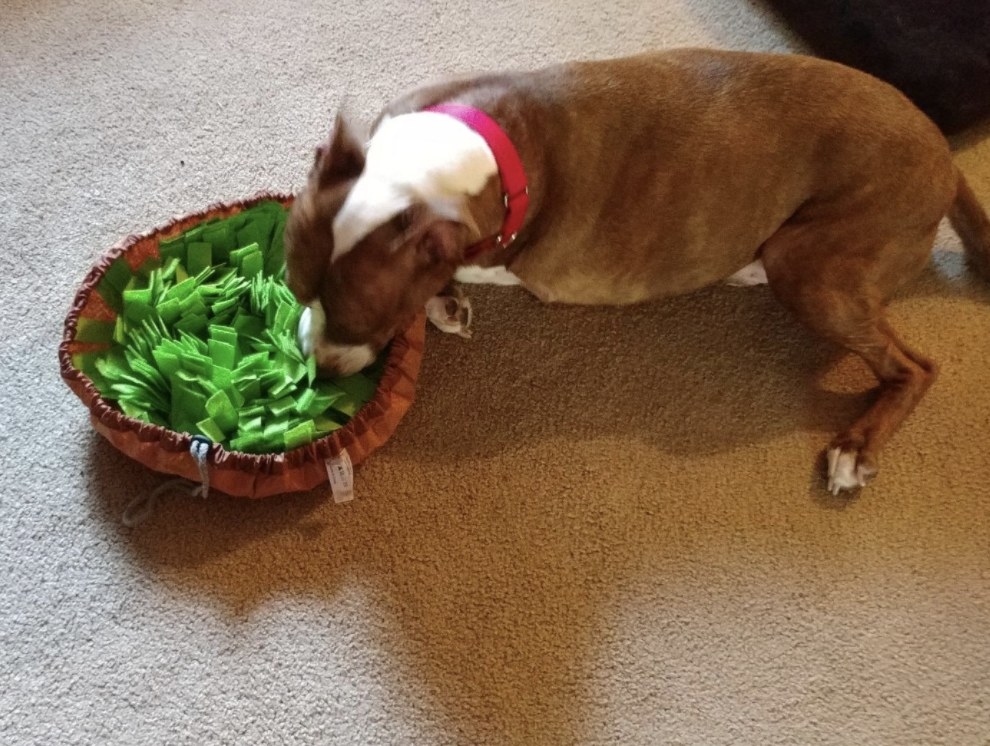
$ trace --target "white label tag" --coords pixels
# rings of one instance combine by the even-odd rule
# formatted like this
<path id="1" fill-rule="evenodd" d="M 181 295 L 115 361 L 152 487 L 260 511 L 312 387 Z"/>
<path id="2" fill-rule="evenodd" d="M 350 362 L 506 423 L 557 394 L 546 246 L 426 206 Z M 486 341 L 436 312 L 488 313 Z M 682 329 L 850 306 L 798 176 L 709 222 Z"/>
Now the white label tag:
<path id="1" fill-rule="evenodd" d="M 353 482 L 353 464 L 345 448 L 336 456 L 326 460 L 325 464 L 329 479 L 333 499 L 335 503 L 341 503 L 348 502 L 354 499 Z"/>

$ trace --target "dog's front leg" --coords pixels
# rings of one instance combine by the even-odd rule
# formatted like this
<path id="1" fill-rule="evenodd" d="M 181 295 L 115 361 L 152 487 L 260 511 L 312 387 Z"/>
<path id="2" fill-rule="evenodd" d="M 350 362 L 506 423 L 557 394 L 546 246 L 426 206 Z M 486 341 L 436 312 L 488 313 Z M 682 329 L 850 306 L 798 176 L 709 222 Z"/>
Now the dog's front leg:
<path id="1" fill-rule="evenodd" d="M 472 335 L 471 327 L 472 317 L 472 310 L 470 301 L 457 286 L 450 284 L 434 297 L 427 302 L 426 307 L 427 316 L 432 323 L 443 332 L 455 334 L 466 339 L 470 339 Z"/>

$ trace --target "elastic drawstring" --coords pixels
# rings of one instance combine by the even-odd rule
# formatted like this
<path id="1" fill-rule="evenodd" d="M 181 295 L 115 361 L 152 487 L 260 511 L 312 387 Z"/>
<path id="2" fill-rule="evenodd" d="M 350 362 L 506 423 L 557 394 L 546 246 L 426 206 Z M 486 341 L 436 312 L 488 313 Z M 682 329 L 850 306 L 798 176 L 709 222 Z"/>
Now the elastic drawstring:
<path id="1" fill-rule="evenodd" d="M 200 476 L 200 485 L 194 488 L 191 494 L 194 496 L 208 497 L 210 482 L 208 465 L 207 461 L 212 444 L 210 440 L 202 436 L 197 435 L 192 437 L 190 447 L 190 453 L 196 461 Z"/>
<path id="2" fill-rule="evenodd" d="M 148 520 L 155 513 L 160 498 L 167 492 L 185 490 L 192 496 L 199 496 L 206 498 L 209 492 L 209 478 L 208 457 L 213 443 L 207 438 L 198 435 L 192 437 L 189 450 L 190 454 L 195 461 L 200 475 L 200 484 L 195 484 L 188 480 L 181 478 L 171 479 L 158 486 L 153 492 L 146 496 L 138 496 L 129 503 L 122 516 L 122 522 L 130 528 L 141 524 Z"/>

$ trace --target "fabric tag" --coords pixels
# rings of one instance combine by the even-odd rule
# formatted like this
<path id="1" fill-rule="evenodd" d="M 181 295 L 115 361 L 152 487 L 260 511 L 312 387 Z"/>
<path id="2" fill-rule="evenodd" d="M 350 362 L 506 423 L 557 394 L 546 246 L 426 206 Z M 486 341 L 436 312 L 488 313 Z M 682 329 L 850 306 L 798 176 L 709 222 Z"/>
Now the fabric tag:
<path id="1" fill-rule="evenodd" d="M 341 503 L 348 502 L 354 499 L 353 482 L 353 465 L 348 453 L 344 448 L 337 456 L 327 459 L 325 463 L 330 483 L 333 498 L 335 503 Z"/>

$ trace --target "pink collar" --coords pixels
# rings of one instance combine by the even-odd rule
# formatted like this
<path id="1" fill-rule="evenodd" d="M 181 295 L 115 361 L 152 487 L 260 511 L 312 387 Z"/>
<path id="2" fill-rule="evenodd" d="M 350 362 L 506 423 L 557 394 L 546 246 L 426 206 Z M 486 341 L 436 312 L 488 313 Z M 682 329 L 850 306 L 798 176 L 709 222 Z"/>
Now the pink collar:
<path id="1" fill-rule="evenodd" d="M 498 233 L 467 248 L 465 258 L 472 259 L 487 251 L 508 246 L 515 240 L 524 222 L 529 203 L 529 191 L 524 167 L 521 158 L 505 131 L 486 113 L 476 108 L 460 104 L 446 103 L 428 107 L 424 110 L 449 115 L 461 121 L 473 129 L 486 141 L 494 156 L 502 186 L 505 217 Z"/>

